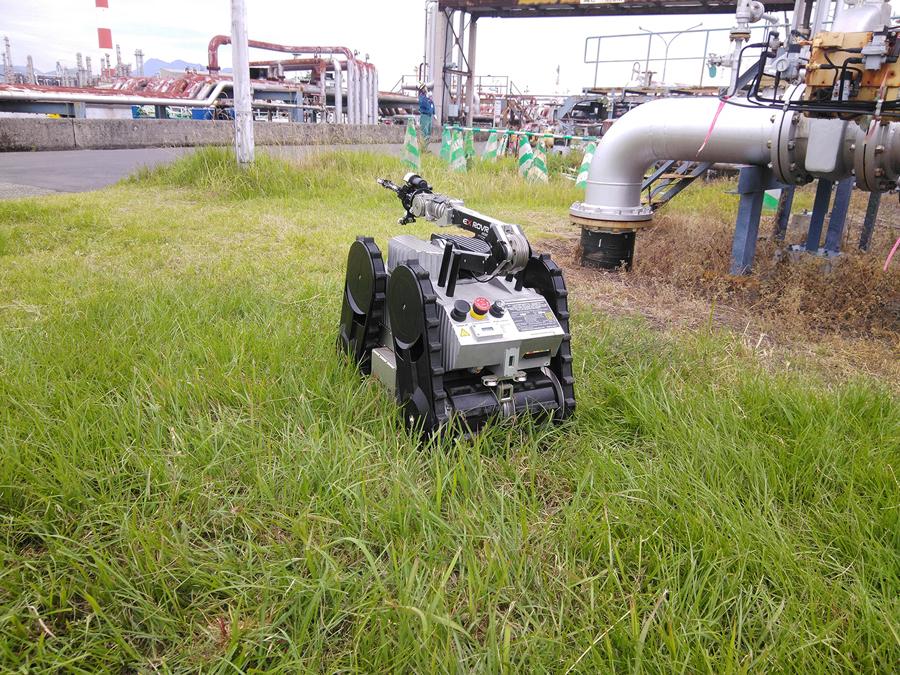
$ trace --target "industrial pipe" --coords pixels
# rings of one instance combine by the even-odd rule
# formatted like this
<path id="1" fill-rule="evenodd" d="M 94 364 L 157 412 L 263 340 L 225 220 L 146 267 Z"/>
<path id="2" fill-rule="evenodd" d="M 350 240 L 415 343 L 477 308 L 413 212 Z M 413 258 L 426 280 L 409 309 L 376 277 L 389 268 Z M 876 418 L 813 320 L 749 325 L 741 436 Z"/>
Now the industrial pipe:
<path id="1" fill-rule="evenodd" d="M 347 124 L 357 124 L 356 117 L 357 81 L 356 63 L 352 61 L 347 61 Z"/>
<path id="2" fill-rule="evenodd" d="M 227 86 L 232 86 L 232 82 L 223 80 L 217 83 L 206 98 L 173 98 L 129 95 L 124 95 L 115 90 L 110 90 L 110 94 L 85 93 L 75 89 L 63 91 L 36 91 L 6 88 L 0 90 L 0 100 L 44 101 L 49 102 L 71 102 L 109 104 L 134 105 L 181 106 L 190 107 L 209 107 L 213 105 Z"/>
<path id="3" fill-rule="evenodd" d="M 367 113 L 366 124 L 376 124 L 378 112 L 376 76 L 374 68 L 371 63 L 366 62 L 367 74 Z"/>
<path id="4" fill-rule="evenodd" d="M 425 66 L 425 71 L 422 76 L 423 80 L 433 83 L 435 80 L 433 63 L 436 28 L 436 20 L 438 9 L 438 4 L 437 0 L 427 0 L 425 4 L 426 26 L 423 63 Z"/>
<path id="5" fill-rule="evenodd" d="M 811 32 L 813 36 L 818 35 L 821 30 L 823 25 L 827 19 L 832 2 L 832 0 L 818 0 L 814 8 L 813 21 Z M 843 2 L 843 0 L 838 0 L 838 2 Z"/>
<path id="6" fill-rule="evenodd" d="M 369 71 L 362 62 L 356 62 L 360 69 L 360 84 L 359 88 L 361 96 L 358 103 L 359 113 L 359 124 L 368 124 L 369 88 Z"/>
<path id="7" fill-rule="evenodd" d="M 857 186 L 866 191 L 885 191 L 895 188 L 900 177 L 900 123 L 874 124 L 871 130 L 837 119 L 809 119 L 796 112 L 725 105 L 716 97 L 699 97 L 691 99 L 664 99 L 643 104 L 622 116 L 602 138 L 596 149 L 589 173 L 585 201 L 573 204 L 569 211 L 575 221 L 593 227 L 629 228 L 628 224 L 649 220 L 652 215 L 651 207 L 641 204 L 641 186 L 645 170 L 656 161 L 669 160 L 730 163 L 769 166 L 780 181 L 786 183 L 804 183 L 816 178 L 836 180 L 855 174 Z"/>
<path id="8" fill-rule="evenodd" d="M 335 114 L 334 123 L 339 124 L 343 123 L 343 109 L 342 86 L 342 67 L 341 62 L 334 55 L 331 60 L 334 73 L 334 102 Z"/>
<path id="9" fill-rule="evenodd" d="M 373 65 L 373 111 L 374 111 L 372 123 L 374 124 L 378 124 L 380 115 L 379 77 L 378 72 Z"/>
<path id="10" fill-rule="evenodd" d="M 330 63 L 318 58 L 293 58 L 280 60 L 279 59 L 252 61 L 248 64 L 252 67 L 261 67 L 282 66 L 284 70 L 289 71 L 299 70 L 298 71 L 317 69 L 324 63 Z"/>
<path id="11" fill-rule="evenodd" d="M 806 0 L 795 0 L 795 5 L 791 20 L 789 33 L 798 30 L 801 26 L 803 16 L 805 12 Z"/>
<path id="12" fill-rule="evenodd" d="M 673 98 L 648 102 L 626 113 L 611 126 L 598 145 L 590 168 L 585 201 L 572 206 L 572 216 L 593 220 L 632 221 L 649 220 L 652 214 L 649 206 L 641 206 L 641 186 L 646 168 L 658 160 L 677 159 L 746 164 L 767 164 L 770 154 L 767 144 L 772 130 L 771 111 L 727 105 L 723 108 L 710 134 L 710 128 L 720 102 L 717 98 L 699 97 L 679 99 Z"/>
<path id="13" fill-rule="evenodd" d="M 319 77 L 321 102 L 322 106 L 322 120 L 323 122 L 327 121 L 327 100 L 326 77 L 326 69 L 323 64 L 316 70 Z"/>
<path id="14" fill-rule="evenodd" d="M 362 68 L 364 73 L 363 82 L 363 105 L 362 124 L 376 124 L 378 116 L 378 107 L 377 76 L 374 65 L 368 62 L 357 62 Z"/>
<path id="15" fill-rule="evenodd" d="M 0 100 L 12 100 L 46 102 L 73 102 L 103 104 L 176 106 L 193 107 L 210 107 L 214 105 L 225 89 L 233 86 L 232 80 L 221 80 L 215 83 L 209 82 L 200 87 L 196 96 L 174 97 L 144 95 L 136 93 L 124 93 L 118 88 L 85 90 L 74 88 L 60 89 L 51 91 L 18 86 L 0 85 Z M 297 91 L 299 87 L 292 87 L 287 85 L 253 81 L 253 93 L 272 91 Z M 303 90 L 302 84 L 299 90 Z"/>
<path id="16" fill-rule="evenodd" d="M 367 97 L 373 96 L 366 88 L 366 79 L 370 79 L 375 84 L 377 77 L 367 77 L 369 70 L 374 71 L 374 65 L 360 62 L 349 48 L 338 46 L 295 46 L 252 40 L 248 40 L 249 47 L 265 50 L 295 54 L 309 54 L 335 56 L 342 55 L 347 60 L 348 80 L 348 122 L 352 124 L 367 124 L 367 108 L 371 107 L 374 112 L 374 117 L 377 122 L 377 89 L 374 94 L 374 106 L 371 100 L 366 105 Z M 208 45 L 208 69 L 211 74 L 219 72 L 218 53 L 219 47 L 230 44 L 230 36 L 218 35 L 212 38 Z"/>
<path id="17" fill-rule="evenodd" d="M 847 9 L 836 16 L 830 30 L 836 32 L 858 32 L 879 31 L 891 25 L 891 15 L 892 11 L 891 4 L 882 0 L 867 0 Z M 842 0 L 838 0 L 837 6 L 842 5 Z"/>
<path id="18" fill-rule="evenodd" d="M 254 40 L 248 40 L 249 47 L 270 51 L 295 54 L 342 55 L 349 61 L 356 61 L 355 56 L 349 48 L 340 46 L 293 46 Z M 218 62 L 218 49 L 231 43 L 231 36 L 217 35 L 212 38 L 208 45 L 208 69 L 211 74 L 217 73 L 220 69 Z"/>

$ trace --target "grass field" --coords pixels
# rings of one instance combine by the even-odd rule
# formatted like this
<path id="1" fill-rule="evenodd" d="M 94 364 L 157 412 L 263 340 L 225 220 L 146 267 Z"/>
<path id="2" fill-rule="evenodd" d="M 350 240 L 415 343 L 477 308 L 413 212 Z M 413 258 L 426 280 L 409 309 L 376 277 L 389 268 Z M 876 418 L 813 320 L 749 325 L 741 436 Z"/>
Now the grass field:
<path id="1" fill-rule="evenodd" d="M 641 318 L 607 315 L 576 294 L 572 326 L 579 411 L 567 425 L 497 424 L 473 441 L 445 440 L 423 449 L 407 436 L 388 397 L 339 358 L 334 348 L 347 247 L 356 234 L 373 234 L 382 245 L 397 231 L 398 203 L 373 180 L 403 173 L 396 158 L 339 153 L 297 168 L 263 157 L 255 170 L 241 175 L 222 151 L 207 151 L 98 193 L 0 203 L 0 669 L 36 672 L 298 671 L 493 672 L 889 672 L 900 662 L 900 408 L 895 383 L 860 374 L 836 381 L 813 368 L 772 371 L 734 333 L 710 325 L 690 331 L 656 330 Z M 463 177 L 450 175 L 427 156 L 426 176 L 485 212 L 523 223 L 533 241 L 561 233 L 575 189 L 563 181 L 532 187 L 518 181 L 510 164 L 480 168 Z M 405 230 L 427 236 L 431 227 L 418 222 Z"/>

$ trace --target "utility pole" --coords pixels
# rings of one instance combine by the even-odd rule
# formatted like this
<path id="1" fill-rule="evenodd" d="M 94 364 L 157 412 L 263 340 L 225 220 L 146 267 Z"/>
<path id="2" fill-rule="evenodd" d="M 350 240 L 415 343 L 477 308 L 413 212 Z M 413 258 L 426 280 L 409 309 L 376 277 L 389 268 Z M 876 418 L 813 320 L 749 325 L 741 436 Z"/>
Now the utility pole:
<path id="1" fill-rule="evenodd" d="M 246 23 L 246 11 L 245 0 L 231 0 L 232 26 L 233 78 L 233 91 L 235 118 L 235 150 L 238 163 L 241 167 L 248 167 L 254 160 L 254 134 L 251 101 L 252 96 L 249 73 L 249 50 Z"/>

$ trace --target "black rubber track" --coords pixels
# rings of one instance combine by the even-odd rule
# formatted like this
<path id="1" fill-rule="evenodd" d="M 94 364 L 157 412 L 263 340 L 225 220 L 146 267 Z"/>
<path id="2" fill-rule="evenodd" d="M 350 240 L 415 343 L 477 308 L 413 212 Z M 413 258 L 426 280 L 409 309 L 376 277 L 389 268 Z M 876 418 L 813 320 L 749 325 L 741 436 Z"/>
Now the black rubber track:
<path id="1" fill-rule="evenodd" d="M 383 324 L 387 278 L 381 251 L 371 237 L 358 237 L 349 250 L 338 344 L 338 349 L 350 356 L 363 374 L 371 374 L 371 352 L 378 344 Z"/>
<path id="2" fill-rule="evenodd" d="M 443 352 L 440 337 L 440 309 L 427 271 L 416 263 L 398 265 L 389 276 L 387 299 L 396 365 L 396 397 L 402 411 L 405 425 L 411 429 L 419 429 L 425 437 L 431 436 L 449 421 L 451 412 L 444 387 Z"/>
<path id="3" fill-rule="evenodd" d="M 549 254 L 531 255 L 525 270 L 524 285 L 533 289 L 544 297 L 563 329 L 565 334 L 557 354 L 551 360 L 550 369 L 559 381 L 563 392 L 563 401 L 560 409 L 556 414 L 556 419 L 565 419 L 574 413 L 576 407 L 572 366 L 571 343 L 567 297 L 567 291 L 562 271 L 551 258 Z"/>

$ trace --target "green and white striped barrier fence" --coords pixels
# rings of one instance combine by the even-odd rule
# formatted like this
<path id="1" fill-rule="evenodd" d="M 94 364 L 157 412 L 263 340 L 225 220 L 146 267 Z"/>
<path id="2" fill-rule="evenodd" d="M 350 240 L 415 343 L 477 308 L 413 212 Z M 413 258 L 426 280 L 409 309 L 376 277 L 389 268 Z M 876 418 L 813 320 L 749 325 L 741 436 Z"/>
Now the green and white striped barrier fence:
<path id="1" fill-rule="evenodd" d="M 585 153 L 578 176 L 578 185 L 585 186 L 591 159 L 596 148 L 596 137 L 588 136 L 563 135 L 540 132 L 518 131 L 507 129 L 468 127 L 457 125 L 446 125 L 442 131 L 441 158 L 449 163 L 451 170 L 466 173 L 468 158 L 476 156 L 474 145 L 474 134 L 481 132 L 489 134 L 481 159 L 483 161 L 493 161 L 509 153 L 510 138 L 519 136 L 518 151 L 518 171 L 521 176 L 532 181 L 549 182 L 549 173 L 547 165 L 546 143 L 551 139 L 562 139 L 587 142 Z"/>
<path id="2" fill-rule="evenodd" d="M 464 133 L 464 143 L 465 155 L 466 159 L 476 156 L 474 141 L 474 132 L 470 130 L 466 130 Z"/>
<path id="3" fill-rule="evenodd" d="M 531 146 L 526 137 L 519 143 L 518 164 L 518 173 L 524 178 L 528 178 L 532 168 L 534 156 Z"/>
<path id="4" fill-rule="evenodd" d="M 470 131 L 474 133 L 489 133 L 493 131 L 503 134 L 518 136 L 550 138 L 557 140 L 592 141 L 598 140 L 597 136 L 585 136 L 553 134 L 535 131 L 522 131 L 498 128 L 465 127 L 458 125 L 447 125 L 451 130 L 466 131 Z"/>
<path id="5" fill-rule="evenodd" d="M 549 179 L 546 160 L 546 147 L 543 141 L 539 139 L 533 147 L 533 161 L 531 169 L 529 173 L 529 179 L 548 183 Z"/>
<path id="6" fill-rule="evenodd" d="M 451 159 L 453 133 L 448 126 L 443 128 L 440 152 L 440 158 L 449 163 Z"/>
<path id="7" fill-rule="evenodd" d="M 576 186 L 582 188 L 586 188 L 590 167 L 596 148 L 596 142 L 590 142 L 585 149 L 584 155 L 576 179 Z"/>
<path id="8" fill-rule="evenodd" d="M 417 172 L 421 170 L 421 159 L 419 146 L 415 126 L 411 119 L 407 126 L 404 139 L 404 144 L 402 160 L 402 164 L 406 167 Z"/>
<path id="9" fill-rule="evenodd" d="M 502 132 L 499 136 L 498 146 L 497 153 L 497 157 L 502 157 L 506 155 L 508 148 L 509 134 Z"/>
<path id="10" fill-rule="evenodd" d="M 467 172 L 467 161 L 466 161 L 463 135 L 461 131 L 455 131 L 453 137 L 450 164 L 450 169 L 459 172 Z"/>
<path id="11" fill-rule="evenodd" d="M 482 156 L 482 161 L 493 161 L 497 160 L 500 141 L 496 131 L 491 131 Z"/>

